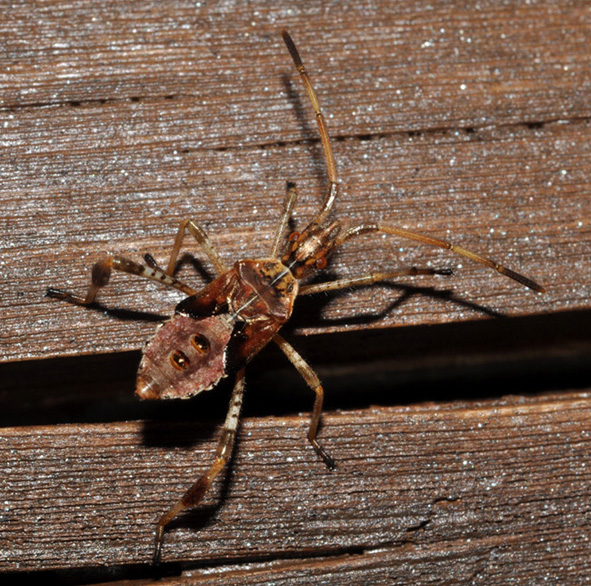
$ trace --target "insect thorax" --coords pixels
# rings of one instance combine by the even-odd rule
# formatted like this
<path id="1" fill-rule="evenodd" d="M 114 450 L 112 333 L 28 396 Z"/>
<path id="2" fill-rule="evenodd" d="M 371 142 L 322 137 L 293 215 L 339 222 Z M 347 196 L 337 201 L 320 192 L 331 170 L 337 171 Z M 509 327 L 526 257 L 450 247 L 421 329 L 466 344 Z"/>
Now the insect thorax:
<path id="1" fill-rule="evenodd" d="M 255 320 L 263 316 L 270 318 L 282 324 L 290 317 L 298 290 L 298 282 L 288 268 L 278 260 L 270 258 L 271 259 L 244 260 L 237 262 L 233 268 L 237 282 L 232 301 L 232 307 L 238 318 L 246 321 Z"/>

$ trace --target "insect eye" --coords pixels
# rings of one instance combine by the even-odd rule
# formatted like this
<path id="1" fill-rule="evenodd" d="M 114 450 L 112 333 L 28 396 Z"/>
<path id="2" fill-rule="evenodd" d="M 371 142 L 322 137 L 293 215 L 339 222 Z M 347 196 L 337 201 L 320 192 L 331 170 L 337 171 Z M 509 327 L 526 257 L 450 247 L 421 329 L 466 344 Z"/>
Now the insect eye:
<path id="1" fill-rule="evenodd" d="M 300 233 L 298 232 L 292 232 L 289 236 L 288 240 L 291 242 L 295 242 L 299 239 L 300 235 Z"/>
<path id="2" fill-rule="evenodd" d="M 185 370 L 189 367 L 190 363 L 189 359 L 183 352 L 179 350 L 175 350 L 175 351 L 171 353 L 170 358 L 172 364 L 176 369 L 181 370 Z"/>
<path id="3" fill-rule="evenodd" d="M 193 346 L 199 353 L 204 354 L 208 352 L 210 347 L 209 341 L 204 335 L 196 334 L 191 337 L 191 342 Z"/>
<path id="4" fill-rule="evenodd" d="M 323 269 L 326 267 L 327 263 L 326 257 L 320 257 L 316 259 L 315 264 L 316 268 L 319 269 Z"/>

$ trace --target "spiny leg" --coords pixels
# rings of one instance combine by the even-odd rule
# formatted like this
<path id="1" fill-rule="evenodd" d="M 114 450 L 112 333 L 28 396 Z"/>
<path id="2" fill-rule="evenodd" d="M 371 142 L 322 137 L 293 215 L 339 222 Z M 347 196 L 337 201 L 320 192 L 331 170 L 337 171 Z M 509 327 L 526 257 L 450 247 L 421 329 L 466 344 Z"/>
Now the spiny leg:
<path id="1" fill-rule="evenodd" d="M 322 459 L 329 469 L 334 469 L 336 465 L 334 461 L 319 443 L 317 439 L 317 433 L 322 411 L 324 392 L 317 375 L 293 347 L 283 338 L 279 335 L 275 335 L 273 340 L 292 363 L 304 379 L 308 385 L 316 394 L 311 422 L 308 433 L 308 439 L 317 453 Z"/>
<path id="2" fill-rule="evenodd" d="M 244 389 L 244 368 L 237 373 L 235 383 L 223 429 L 216 451 L 214 462 L 206 473 L 202 475 L 177 503 L 170 508 L 160 519 L 157 525 L 153 560 L 156 565 L 160 562 L 165 528 L 178 514 L 185 510 L 197 506 L 217 476 L 231 457 L 242 406 Z"/>
<path id="3" fill-rule="evenodd" d="M 314 110 L 318 126 L 327 166 L 329 184 L 324 202 L 320 211 L 314 219 L 313 223 L 320 224 L 326 219 L 330 212 L 338 195 L 337 172 L 326 122 L 314 89 L 294 42 L 287 31 L 282 31 L 283 39 L 287 47 L 304 84 L 306 91 Z"/>
<path id="4" fill-rule="evenodd" d="M 299 291 L 299 295 L 306 295 L 353 287 L 370 285 L 379 282 L 404 276 L 427 275 L 453 275 L 452 269 L 441 269 L 410 267 L 408 268 L 390 272 L 373 272 L 364 276 L 347 278 L 321 283 L 300 286 Z"/>
<path id="5" fill-rule="evenodd" d="M 112 270 L 115 270 L 132 274 L 159 282 L 166 286 L 177 289 L 189 295 L 195 294 L 196 290 L 167 274 L 156 266 L 145 266 L 120 256 L 107 255 L 93 265 L 91 276 L 91 283 L 85 298 L 60 289 L 47 288 L 46 296 L 59 299 L 82 305 L 89 305 L 94 301 L 100 289 L 108 284 Z"/>
<path id="6" fill-rule="evenodd" d="M 213 264 L 218 274 L 224 273 L 227 269 L 218 253 L 213 246 L 206 233 L 197 223 L 190 219 L 184 219 L 180 225 L 166 271 L 167 274 L 172 276 L 174 272 L 177 260 L 186 231 L 187 231 L 194 237 L 197 242 L 203 249 Z"/>
<path id="7" fill-rule="evenodd" d="M 449 250 L 457 254 L 488 267 L 507 277 L 508 277 L 533 290 L 540 293 L 546 292 L 544 288 L 533 280 L 523 275 L 505 267 L 498 262 L 445 240 L 422 234 L 401 228 L 378 223 L 367 223 L 348 228 L 342 233 L 337 240 L 337 246 L 354 237 L 367 233 L 381 232 L 393 235 Z"/>
<path id="8" fill-rule="evenodd" d="M 279 225 L 278 225 L 274 239 L 271 256 L 274 258 L 278 258 L 280 248 L 283 242 L 283 236 L 293 211 L 297 198 L 297 192 L 295 184 L 291 182 L 287 182 L 286 193 L 283 205 L 283 210 Z"/>

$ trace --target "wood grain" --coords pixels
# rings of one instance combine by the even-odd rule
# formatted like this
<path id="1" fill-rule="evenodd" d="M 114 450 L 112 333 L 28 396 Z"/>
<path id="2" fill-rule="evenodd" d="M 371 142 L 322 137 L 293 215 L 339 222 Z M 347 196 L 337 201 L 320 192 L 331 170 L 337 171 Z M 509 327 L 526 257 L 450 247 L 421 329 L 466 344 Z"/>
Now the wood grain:
<path id="1" fill-rule="evenodd" d="M 175 521 L 166 537 L 165 561 L 186 560 L 205 565 L 219 559 L 237 563 L 275 558 L 302 558 L 307 577 L 328 575 L 340 567 L 351 584 L 358 577 L 402 580 L 409 573 L 421 577 L 505 582 L 545 573 L 555 582 L 574 574 L 581 579 L 591 573 L 586 551 L 591 529 L 588 517 L 588 500 L 591 404 L 588 393 L 567 392 L 528 400 L 515 397 L 496 401 L 414 406 L 327 414 L 321 438 L 339 462 L 336 472 L 327 471 L 304 440 L 308 417 L 245 419 L 242 425 L 236 457 L 227 477 L 217 484 L 201 509 Z M 112 566 L 150 560 L 154 521 L 211 458 L 218 431 L 209 425 L 129 423 L 108 425 L 73 425 L 3 429 L 1 446 L 3 511 L 3 528 L 0 538 L 2 571 Z M 267 579 L 279 570 L 268 566 L 261 576 Z M 242 567 L 243 584 L 254 576 Z M 303 576 L 292 576 L 290 583 L 301 583 Z M 222 582 L 223 578 L 208 577 L 212 584 Z"/>
<path id="2" fill-rule="evenodd" d="M 429 10 L 420 2 L 381 3 L 370 11 L 355 3 L 324 13 L 317 7 L 294 9 L 288 18 L 264 4 L 229 9 L 223 2 L 196 8 L 192 2 L 117 4 L 111 10 L 89 1 L 71 5 L 53 1 L 42 6 L 14 5 L 1 28 L 7 39 L 0 57 L 4 74 L 0 94 L 2 124 L 0 250 L 2 266 L 0 356 L 3 361 L 139 349 L 154 327 L 149 321 L 133 323 L 43 298 L 48 285 L 84 291 L 90 266 L 104 250 L 140 259 L 148 251 L 165 263 L 179 222 L 190 216 L 204 225 L 226 260 L 267 254 L 287 180 L 297 181 L 302 199 L 295 218 L 300 225 L 318 206 L 324 188 L 324 164 L 311 111 L 278 30 L 289 27 L 310 70 L 328 118 L 343 189 L 337 214 L 357 220 L 382 219 L 474 247 L 543 282 L 550 290 L 543 298 L 446 253 L 396 240 L 365 238 L 342 249 L 326 276 L 361 274 L 372 268 L 395 268 L 413 264 L 457 267 L 454 279 L 407 279 L 408 285 L 451 290 L 460 298 L 484 308 L 480 311 L 414 294 L 399 311 L 384 311 L 395 299 L 387 286 L 320 299 L 328 319 L 371 312 L 381 315 L 370 327 L 424 324 L 483 317 L 487 309 L 513 316 L 590 307 L 589 117 L 591 112 L 590 17 L 586 3 L 497 6 L 494 2 L 477 12 L 460 2 Z M 136 280 L 117 275 L 102 298 L 105 307 L 169 314 L 180 296 Z M 298 331 L 308 333 L 346 328 L 309 324 Z M 200 281 L 187 265 L 181 276 L 196 284 Z"/>
<path id="3" fill-rule="evenodd" d="M 67 584 L 107 581 L 217 584 L 310 583 L 571 583 L 589 580 L 589 365 L 591 361 L 591 52 L 591 13 L 587 1 L 450 2 L 435 4 L 417 0 L 326 3 L 145 1 L 46 1 L 7 4 L 0 19 L 0 426 L 0 573 L 3 583 L 31 579 Z M 166 263 L 179 222 L 189 216 L 204 225 L 225 261 L 268 254 L 287 181 L 296 181 L 300 195 L 294 225 L 301 226 L 319 206 L 325 185 L 324 161 L 310 106 L 279 34 L 284 27 L 294 36 L 328 118 L 342 191 L 335 213 L 353 221 L 381 219 L 476 249 L 543 283 L 549 291 L 541 297 L 448 253 L 390 238 L 362 238 L 338 251 L 323 279 L 412 265 L 454 267 L 454 278 L 424 278 L 300 300 L 286 334 L 327 383 L 327 410 L 320 436 L 340 467 L 328 473 L 305 441 L 311 397 L 296 373 L 271 348 L 249 369 L 246 411 L 235 461 L 200 509 L 177 520 L 167 533 L 163 568 L 149 567 L 154 521 L 210 461 L 223 419 L 227 387 L 182 405 L 138 405 L 133 396 L 138 351 L 179 300 L 178 293 L 116 274 L 97 308 L 87 310 L 43 297 L 48 285 L 84 292 L 92 263 L 106 250 L 140 260 L 146 251 Z M 189 241 L 179 275 L 194 285 L 213 273 Z"/>

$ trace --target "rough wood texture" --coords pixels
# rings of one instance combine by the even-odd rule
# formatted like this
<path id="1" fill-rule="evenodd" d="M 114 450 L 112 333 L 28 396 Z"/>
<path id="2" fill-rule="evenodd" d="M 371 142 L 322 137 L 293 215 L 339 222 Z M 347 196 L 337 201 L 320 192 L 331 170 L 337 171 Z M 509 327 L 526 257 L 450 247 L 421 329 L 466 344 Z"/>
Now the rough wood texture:
<path id="1" fill-rule="evenodd" d="M 551 581 L 590 574 L 588 501 L 591 406 L 589 393 L 566 393 L 545 397 L 354 411 L 326 416 L 323 439 L 340 464 L 332 474 L 303 443 L 307 424 L 306 416 L 244 421 L 236 457 L 225 482 L 218 483 L 201 511 L 178 519 L 167 536 L 165 559 L 207 564 L 220 559 L 239 561 L 299 557 L 309 578 L 343 570 L 346 581 L 360 583 L 395 577 L 473 579 L 488 583 L 532 576 L 542 565 Z M 3 493 L 2 567 L 6 570 L 95 567 L 150 561 L 154 520 L 211 456 L 218 432 L 209 426 L 166 427 L 139 423 L 105 425 L 72 425 L 5 430 L 1 449 Z M 262 575 L 271 576 L 276 569 L 267 565 Z M 222 578 L 209 578 L 210 583 L 223 583 Z"/>
<path id="2" fill-rule="evenodd" d="M 180 297 L 155 285 L 116 274 L 101 300 L 108 311 L 86 310 L 43 297 L 48 285 L 85 291 L 91 265 L 103 249 L 139 260 L 146 251 L 165 262 L 180 220 L 190 216 L 205 226 L 225 260 L 267 254 L 287 180 L 296 181 L 301 195 L 295 221 L 301 225 L 319 205 L 325 182 L 324 163 L 312 113 L 279 32 L 289 28 L 301 51 L 328 118 L 343 191 L 336 213 L 356 219 L 383 219 L 477 249 L 539 280 L 549 288 L 543 297 L 449 254 L 389 238 L 362 238 L 335 256 L 327 275 L 359 275 L 370 269 L 422 265 L 458 267 L 453 278 L 423 278 L 303 301 L 287 334 L 322 333 L 294 340 L 326 382 L 328 412 L 320 435 L 340 463 L 336 473 L 327 472 L 304 440 L 310 398 L 298 377 L 271 352 L 263 355 L 248 377 L 247 411 L 234 464 L 199 510 L 176 521 L 167 537 L 162 578 L 208 584 L 305 583 L 435 583 L 443 581 L 559 583 L 589 580 L 589 455 L 591 333 L 591 13 L 587 2 L 451 2 L 435 5 L 418 0 L 339 3 L 131 2 L 80 2 L 18 2 L 2 8 L 0 57 L 0 368 L 0 578 L 4 583 L 30 572 L 39 580 L 73 583 L 152 578 L 159 574 L 148 566 L 154 521 L 210 459 L 224 411 L 224 389 L 183 405 L 138 406 L 132 395 L 139 348 Z M 187 256 L 179 274 L 194 284 L 211 269 Z"/>
<path id="3" fill-rule="evenodd" d="M 478 267 L 438 251 L 389 238 L 365 238 L 344 248 L 331 265 L 334 274 L 361 274 L 372 268 L 424 264 L 459 267 L 454 279 L 407 279 L 408 283 L 453 290 L 458 297 L 476 304 L 472 310 L 454 302 L 436 303 L 420 294 L 372 322 L 372 327 L 433 323 L 482 317 L 480 306 L 513 316 L 589 307 L 591 272 L 589 174 L 589 118 L 591 113 L 590 16 L 587 3 L 497 6 L 494 2 L 477 11 L 459 2 L 435 10 L 418 1 L 368 6 L 356 3 L 333 10 L 311 7 L 284 14 L 277 6 L 181 3 L 119 3 L 108 9 L 94 2 L 12 5 L 2 24 L 2 156 L 0 197 L 2 209 L 1 359 L 9 360 L 137 349 L 154 329 L 149 321 L 133 323 L 43 298 L 48 285 L 85 290 L 90 266 L 104 249 L 139 259 L 148 250 L 164 263 L 180 220 L 190 216 L 205 226 L 226 260 L 267 254 L 287 180 L 297 181 L 302 196 L 296 220 L 308 218 L 322 197 L 325 171 L 312 112 L 278 31 L 289 27 L 300 47 L 328 117 L 344 193 L 336 213 L 360 220 L 381 218 L 440 237 L 452 237 L 544 282 L 550 291 L 542 298 Z M 180 295 L 119 274 L 102 297 L 105 306 L 169 314 Z M 392 301 L 392 289 L 382 287 L 333 297 L 322 315 L 327 319 L 383 311 Z M 329 323 L 300 327 L 304 333 L 345 328 Z M 182 276 L 198 283 L 188 265 Z"/>

